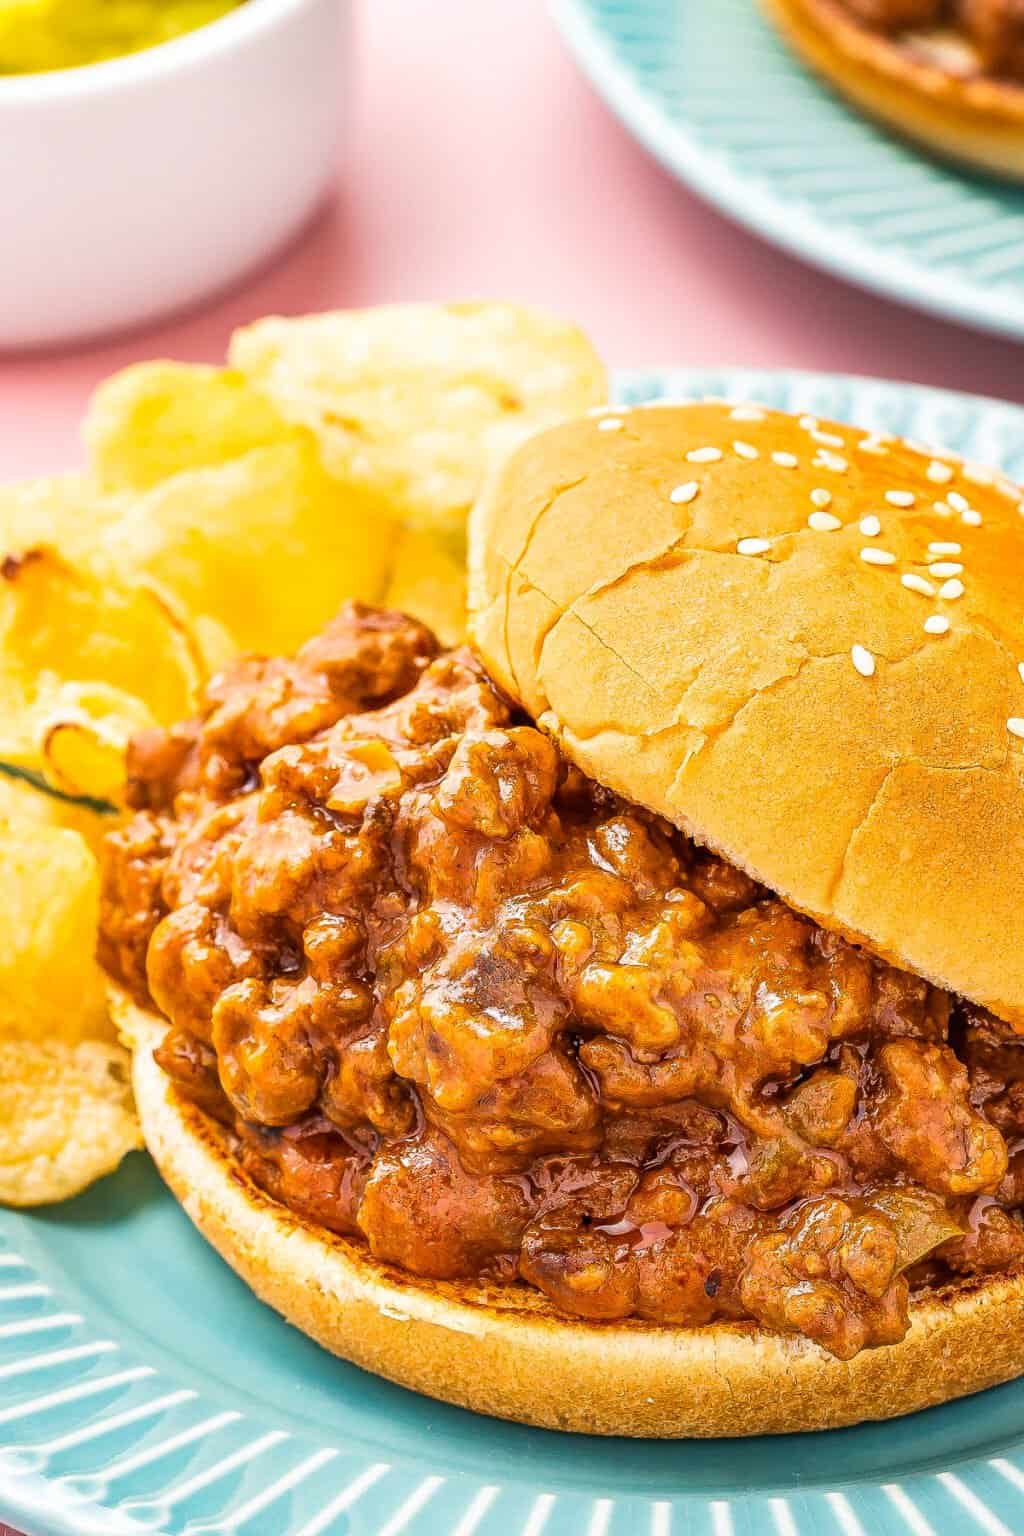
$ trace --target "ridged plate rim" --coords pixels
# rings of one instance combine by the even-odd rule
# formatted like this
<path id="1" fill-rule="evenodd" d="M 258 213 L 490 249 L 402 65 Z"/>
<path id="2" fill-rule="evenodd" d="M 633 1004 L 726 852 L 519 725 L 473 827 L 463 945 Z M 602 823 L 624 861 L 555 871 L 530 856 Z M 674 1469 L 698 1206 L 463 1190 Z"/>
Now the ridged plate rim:
<path id="1" fill-rule="evenodd" d="M 777 184 L 760 184 L 735 162 L 705 143 L 697 120 L 673 113 L 620 48 L 593 0 L 548 0 L 550 13 L 579 66 L 601 98 L 656 160 L 710 203 L 769 242 L 860 287 L 940 317 L 1002 335 L 1024 337 L 1024 283 L 1013 289 L 942 271 L 837 226 L 785 194 Z M 1015 194 L 997 181 L 982 180 L 926 157 L 934 174 L 943 176 L 950 188 L 978 191 L 995 200 Z M 849 119 L 854 112 L 836 98 L 823 95 L 819 117 L 823 131 L 837 112 Z M 633 11 L 638 25 L 657 25 L 660 5 L 638 0 Z M 905 145 L 892 141 L 894 165 L 909 152 Z M 766 25 L 756 13 L 756 0 L 749 0 L 752 24 Z M 877 138 L 882 131 L 863 121 L 864 134 Z"/>

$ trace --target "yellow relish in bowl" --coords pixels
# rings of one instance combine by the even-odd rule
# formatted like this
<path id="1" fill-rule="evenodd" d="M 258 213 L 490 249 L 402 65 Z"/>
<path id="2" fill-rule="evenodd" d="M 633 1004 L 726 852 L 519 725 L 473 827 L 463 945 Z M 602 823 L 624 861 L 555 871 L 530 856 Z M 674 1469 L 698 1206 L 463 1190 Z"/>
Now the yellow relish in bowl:
<path id="1" fill-rule="evenodd" d="M 245 0 L 0 0 L 0 74 L 30 74 L 78 67 L 144 50 L 199 28 L 237 8 Z"/>

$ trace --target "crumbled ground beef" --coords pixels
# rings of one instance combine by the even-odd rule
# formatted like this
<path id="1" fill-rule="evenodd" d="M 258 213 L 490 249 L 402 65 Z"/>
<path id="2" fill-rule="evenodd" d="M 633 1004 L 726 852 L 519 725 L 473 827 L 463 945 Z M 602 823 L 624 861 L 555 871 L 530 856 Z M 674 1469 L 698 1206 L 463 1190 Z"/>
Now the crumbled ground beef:
<path id="1" fill-rule="evenodd" d="M 1024 1172 L 1015 1151 L 1024 1131 L 1024 1048 L 1010 1028 L 828 933 L 665 823 L 586 780 L 495 688 L 468 652 L 440 654 L 430 634 L 403 616 L 351 607 L 292 660 L 243 659 L 211 684 L 201 719 L 137 741 L 129 759 L 134 816 L 108 839 L 100 953 L 112 972 L 171 1021 L 157 1059 L 186 1095 L 233 1128 L 242 1166 L 278 1199 L 329 1229 L 363 1236 L 374 1255 L 425 1277 L 488 1275 L 537 1287 L 563 1311 L 598 1321 L 634 1315 L 675 1325 L 745 1317 L 806 1335 L 841 1357 L 902 1337 L 913 1276 L 1010 1270 L 1024 1261 Z"/>

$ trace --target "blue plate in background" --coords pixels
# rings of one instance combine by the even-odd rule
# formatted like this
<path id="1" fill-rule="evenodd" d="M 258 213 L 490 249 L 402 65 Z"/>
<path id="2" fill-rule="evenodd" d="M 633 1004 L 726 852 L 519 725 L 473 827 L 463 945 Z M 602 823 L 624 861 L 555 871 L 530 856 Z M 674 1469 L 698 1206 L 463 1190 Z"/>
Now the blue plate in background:
<path id="1" fill-rule="evenodd" d="M 578 62 L 600 94 L 646 148 L 679 178 L 728 213 L 774 243 L 862 286 L 925 309 L 993 331 L 1024 337 L 1024 190 L 971 175 L 933 160 L 864 119 L 812 76 L 761 16 L 755 0 L 551 0 L 551 10 Z"/>
<path id="2" fill-rule="evenodd" d="M 0 1212 L 0 1514 L 35 1536 L 487 1536 L 1020 1536 L 1024 1529 L 1024 1381 L 896 1422 L 811 1435 L 714 1442 L 643 1442 L 588 1439 L 500 1423 L 418 1397 L 328 1356 L 259 1303 L 197 1234 L 144 1155 L 134 1154 L 117 1173 L 67 1205 L 35 1212 Z M 944 445 L 1024 479 L 1024 410 L 992 401 L 894 384 L 822 375 L 717 371 L 621 374 L 617 394 L 624 402 L 715 394 L 838 418 Z"/>

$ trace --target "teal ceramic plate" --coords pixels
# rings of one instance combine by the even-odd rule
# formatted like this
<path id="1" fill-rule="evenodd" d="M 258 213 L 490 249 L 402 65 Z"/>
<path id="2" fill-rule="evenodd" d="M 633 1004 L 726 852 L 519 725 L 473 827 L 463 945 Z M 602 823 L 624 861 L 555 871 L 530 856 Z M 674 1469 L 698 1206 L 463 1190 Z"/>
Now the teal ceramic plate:
<path id="1" fill-rule="evenodd" d="M 968 175 L 933 161 L 860 118 L 807 72 L 761 17 L 755 0 L 551 0 L 553 13 L 582 68 L 603 97 L 643 144 L 677 176 L 731 215 L 779 245 L 867 288 L 967 323 L 1017 336 L 1024 335 L 1024 191 Z"/>
<path id="2" fill-rule="evenodd" d="M 422 1399 L 329 1357 L 259 1304 L 197 1235 L 144 1156 L 133 1154 L 119 1172 L 66 1206 L 33 1213 L 0 1212 L 0 1515 L 35 1536 L 562 1536 L 1019 1536 L 1024 1530 L 1024 1381 L 898 1422 L 815 1435 L 698 1443 L 598 1441 L 503 1424 Z M 1024 411 L 992 401 L 852 378 L 719 371 L 623 374 L 617 384 L 623 401 L 716 394 L 833 416 L 941 444 L 1024 478 Z"/>

